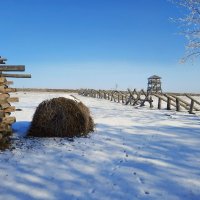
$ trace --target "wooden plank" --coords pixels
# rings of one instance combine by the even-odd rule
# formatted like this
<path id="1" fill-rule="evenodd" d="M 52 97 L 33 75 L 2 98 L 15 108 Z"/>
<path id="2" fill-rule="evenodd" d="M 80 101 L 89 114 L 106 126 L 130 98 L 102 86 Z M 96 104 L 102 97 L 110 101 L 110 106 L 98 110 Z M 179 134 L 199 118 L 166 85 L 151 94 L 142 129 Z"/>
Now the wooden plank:
<path id="1" fill-rule="evenodd" d="M 0 118 L 5 117 L 5 112 L 2 110 L 0 110 Z"/>
<path id="2" fill-rule="evenodd" d="M 1 103 L 0 106 L 1 109 L 5 109 L 10 107 L 11 105 L 8 103 Z"/>
<path id="3" fill-rule="evenodd" d="M 23 65 L 3 65 L 1 66 L 0 64 L 0 71 L 25 71 L 25 66 Z"/>
<path id="4" fill-rule="evenodd" d="M 4 100 L 5 98 L 9 98 L 10 96 L 10 95 L 6 93 L 4 94 L 0 94 L 0 100 Z"/>
<path id="5" fill-rule="evenodd" d="M 1 88 L 0 86 L 0 93 L 4 93 L 2 94 L 14 92 L 18 91 L 14 88 Z"/>
<path id="6" fill-rule="evenodd" d="M 6 80 L 6 78 L 4 77 L 0 77 L 0 83 L 4 83 Z"/>
<path id="7" fill-rule="evenodd" d="M 19 98 L 17 97 L 9 97 L 11 98 L 7 98 L 7 101 L 10 103 L 15 102 L 19 102 Z"/>
<path id="8" fill-rule="evenodd" d="M 12 85 L 13 83 L 13 81 L 6 81 L 4 82 L 0 82 L 0 86 L 5 85 Z"/>
<path id="9" fill-rule="evenodd" d="M 4 137 L 10 136 L 8 135 L 11 135 L 12 131 L 12 127 L 8 124 L 1 124 L 0 127 L 0 132 L 3 132 L 4 134 L 3 133 Z"/>
<path id="10" fill-rule="evenodd" d="M 7 127 L 7 125 L 5 124 L 0 123 L 0 132 L 2 132 L 6 131 Z"/>
<path id="11" fill-rule="evenodd" d="M 4 85 L 0 85 L 0 90 L 4 90 L 5 88 L 9 88 L 8 87 Z"/>
<path id="12" fill-rule="evenodd" d="M 16 110 L 15 107 L 16 106 L 11 106 L 8 108 L 4 109 L 4 112 L 7 113 L 14 112 Z"/>
<path id="13" fill-rule="evenodd" d="M 5 113 L 4 112 L 4 117 L 8 117 L 12 114 L 9 112 Z"/>
<path id="14" fill-rule="evenodd" d="M 3 73 L 5 74 L 0 74 L 0 76 L 4 77 L 15 78 L 31 78 L 31 74 L 7 74 Z"/>
<path id="15" fill-rule="evenodd" d="M 12 116 L 10 117 L 8 117 L 0 118 L 1 123 L 6 124 L 12 124 L 16 122 L 16 118 Z"/>

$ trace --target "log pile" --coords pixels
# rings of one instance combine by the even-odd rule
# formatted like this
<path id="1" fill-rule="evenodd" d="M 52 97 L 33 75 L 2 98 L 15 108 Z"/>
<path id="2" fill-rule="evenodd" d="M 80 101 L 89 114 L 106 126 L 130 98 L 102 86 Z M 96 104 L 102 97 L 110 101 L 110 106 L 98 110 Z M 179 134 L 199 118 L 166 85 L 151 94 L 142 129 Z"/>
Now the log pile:
<path id="1" fill-rule="evenodd" d="M 7 59 L 3 58 L 0 56 L 0 149 L 5 148 L 9 141 L 9 137 L 12 133 L 12 124 L 16 121 L 15 117 L 11 116 L 10 117 L 11 113 L 15 111 L 15 107 L 10 104 L 13 102 L 17 102 L 20 100 L 16 97 L 10 97 L 9 93 L 14 92 L 16 92 L 16 89 L 9 86 L 13 84 L 13 81 L 9 81 L 5 78 L 7 77 L 18 78 L 29 78 L 32 76 L 29 74 L 15 74 L 8 74 L 10 73 L 5 74 L 4 72 L 20 71 L 24 71 L 26 66 L 22 65 L 5 65 L 5 61 L 7 61 Z"/>

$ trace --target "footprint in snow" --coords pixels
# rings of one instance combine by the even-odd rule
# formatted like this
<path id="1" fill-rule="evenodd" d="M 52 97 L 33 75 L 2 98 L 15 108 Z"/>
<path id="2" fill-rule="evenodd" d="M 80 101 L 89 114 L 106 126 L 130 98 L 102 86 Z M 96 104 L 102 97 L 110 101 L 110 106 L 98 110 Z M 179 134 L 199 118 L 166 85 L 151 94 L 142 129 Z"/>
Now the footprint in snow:
<path id="1" fill-rule="evenodd" d="M 144 184 L 145 183 L 145 179 L 141 177 L 139 177 L 137 178 L 139 183 Z"/>
<path id="2" fill-rule="evenodd" d="M 94 188 L 89 191 L 91 194 L 95 193 L 95 189 Z"/>
<path id="3" fill-rule="evenodd" d="M 109 173 L 110 176 L 113 176 L 116 170 L 120 168 L 120 166 L 118 165 L 112 168 L 112 172 Z"/>

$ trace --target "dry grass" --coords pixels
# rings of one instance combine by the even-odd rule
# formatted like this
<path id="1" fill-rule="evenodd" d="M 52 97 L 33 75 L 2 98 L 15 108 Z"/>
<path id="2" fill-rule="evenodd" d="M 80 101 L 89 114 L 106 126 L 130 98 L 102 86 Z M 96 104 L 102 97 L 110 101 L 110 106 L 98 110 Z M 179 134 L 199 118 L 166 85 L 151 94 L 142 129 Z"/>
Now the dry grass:
<path id="1" fill-rule="evenodd" d="M 62 97 L 57 98 L 52 98 L 54 99 L 44 101 L 40 103 L 35 112 L 30 128 L 28 132 L 28 136 L 41 137 L 67 137 L 84 136 L 93 131 L 94 129 L 94 123 L 89 110 L 82 102 L 78 103 L 73 100 Z"/>

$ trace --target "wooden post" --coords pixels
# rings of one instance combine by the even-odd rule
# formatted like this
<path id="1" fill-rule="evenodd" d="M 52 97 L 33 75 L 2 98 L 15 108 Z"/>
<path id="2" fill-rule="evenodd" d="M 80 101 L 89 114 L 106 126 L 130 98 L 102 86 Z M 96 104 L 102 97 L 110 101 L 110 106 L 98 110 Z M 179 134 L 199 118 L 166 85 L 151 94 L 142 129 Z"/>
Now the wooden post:
<path id="1" fill-rule="evenodd" d="M 162 104 L 162 100 L 159 96 L 158 101 L 158 109 L 161 109 Z"/>
<path id="2" fill-rule="evenodd" d="M 122 104 L 124 104 L 124 95 L 122 93 Z"/>
<path id="3" fill-rule="evenodd" d="M 151 108 L 153 108 L 153 101 L 151 95 L 149 99 L 150 107 Z"/>
<path id="4" fill-rule="evenodd" d="M 171 98 L 169 97 L 167 97 L 167 110 L 171 110 Z"/>
<path id="5" fill-rule="evenodd" d="M 25 66 L 23 65 L 1 65 L 0 67 L 0 71 L 25 71 Z"/>
<path id="6" fill-rule="evenodd" d="M 127 105 L 127 100 L 128 102 L 127 94 L 125 97 L 125 105 Z"/>
<path id="7" fill-rule="evenodd" d="M 115 103 L 116 102 L 115 95 L 113 93 L 113 97 Z"/>
<path id="8" fill-rule="evenodd" d="M 180 111 L 180 102 L 179 98 L 176 98 L 176 111 Z"/>
<path id="9" fill-rule="evenodd" d="M 6 77 L 15 78 L 31 78 L 31 74 L 1 74 L 2 77 Z"/>
<path id="10" fill-rule="evenodd" d="M 189 110 L 189 114 L 194 114 L 193 111 L 194 105 L 194 101 L 195 100 L 191 99 L 190 109 Z"/>
<path id="11" fill-rule="evenodd" d="M 120 94 L 118 94 L 118 103 L 120 103 Z"/>

